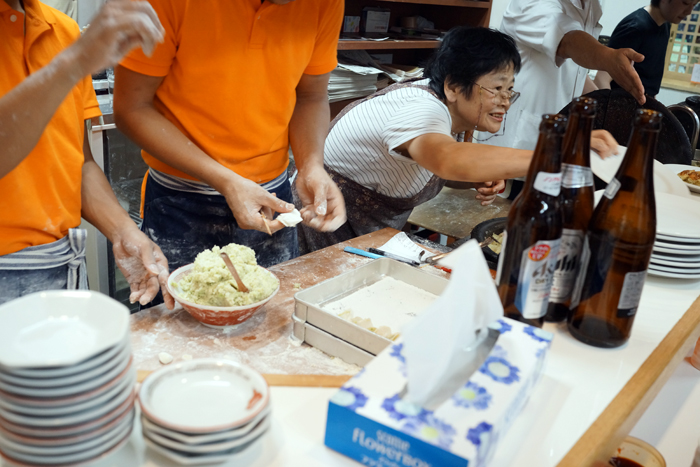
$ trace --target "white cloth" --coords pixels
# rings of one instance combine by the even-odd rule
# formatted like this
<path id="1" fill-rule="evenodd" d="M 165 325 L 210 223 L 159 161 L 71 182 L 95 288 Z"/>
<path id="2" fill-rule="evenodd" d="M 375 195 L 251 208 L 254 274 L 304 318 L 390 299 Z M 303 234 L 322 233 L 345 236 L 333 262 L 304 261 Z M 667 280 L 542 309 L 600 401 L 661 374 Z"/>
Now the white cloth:
<path id="1" fill-rule="evenodd" d="M 581 95 L 584 87 L 587 71 L 569 59 L 563 60 L 556 56 L 558 46 L 565 34 L 572 31 L 584 31 L 597 39 L 602 28 L 599 22 L 602 12 L 599 0 L 586 0 L 583 6 L 581 0 L 511 0 L 503 18 L 500 29 L 515 38 L 522 60 L 522 69 L 516 77 L 514 88 L 521 92 L 521 97 L 510 109 L 507 114 L 505 135 L 492 138 L 487 144 L 531 150 L 535 148 L 541 116 L 547 113 L 557 113 L 573 99 Z"/>
<path id="2" fill-rule="evenodd" d="M 407 198 L 415 195 L 423 189 L 434 174 L 395 150 L 400 145 L 421 135 L 431 133 L 445 134 L 458 140 L 459 136 L 451 133 L 452 121 L 447 106 L 426 90 L 414 87 L 403 87 L 380 96 L 374 97 L 356 106 L 337 122 L 326 139 L 324 151 L 325 163 L 336 172 L 376 192 L 395 198 Z M 429 79 L 412 83 L 416 85 L 428 85 Z"/>
<path id="3" fill-rule="evenodd" d="M 78 0 L 42 0 L 43 3 L 56 9 L 64 13 L 70 17 L 77 22 L 78 16 Z"/>

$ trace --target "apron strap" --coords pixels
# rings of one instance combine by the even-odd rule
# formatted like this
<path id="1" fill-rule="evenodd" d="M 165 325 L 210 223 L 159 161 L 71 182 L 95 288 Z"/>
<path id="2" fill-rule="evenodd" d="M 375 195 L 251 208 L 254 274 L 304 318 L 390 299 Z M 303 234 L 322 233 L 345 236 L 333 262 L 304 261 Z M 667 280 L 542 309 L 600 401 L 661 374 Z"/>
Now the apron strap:
<path id="1" fill-rule="evenodd" d="M 0 256 L 0 270 L 31 270 L 48 269 L 68 265 L 67 289 L 88 289 L 85 258 L 87 239 L 87 233 L 86 229 L 72 228 L 64 238 L 51 243 L 28 247 L 16 252 L 6 255 Z"/>

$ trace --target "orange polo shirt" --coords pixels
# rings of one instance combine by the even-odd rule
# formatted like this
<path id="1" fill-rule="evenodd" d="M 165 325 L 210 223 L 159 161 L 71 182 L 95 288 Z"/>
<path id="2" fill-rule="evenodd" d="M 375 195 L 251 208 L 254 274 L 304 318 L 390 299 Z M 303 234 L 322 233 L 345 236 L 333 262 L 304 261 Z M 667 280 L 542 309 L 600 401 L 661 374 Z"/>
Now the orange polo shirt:
<path id="1" fill-rule="evenodd" d="M 0 180 L 0 255 L 12 253 L 27 247 L 49 243 L 64 237 L 70 228 L 78 227 L 81 220 L 81 190 L 83 155 L 84 120 L 101 115 L 89 75 L 71 91 L 51 119 L 35 148 L 17 167 Z M 80 33 L 78 25 L 66 15 L 35 0 L 24 0 L 26 15 L 10 8 L 4 1 L 0 1 L 0 97 L 4 96 L 31 74 L 49 63 L 53 57 L 76 40 Z"/>
<path id="2" fill-rule="evenodd" d="M 342 0 L 297 0 L 283 6 L 257 0 L 149 0 L 166 30 L 165 43 L 158 46 L 151 58 L 146 57 L 140 49 L 131 53 L 120 65 L 141 74 L 165 77 L 156 92 L 154 104 L 159 111 L 210 157 L 239 174 L 257 183 L 263 183 L 278 177 L 288 165 L 288 126 L 296 103 L 295 90 L 302 74 L 319 75 L 332 71 L 337 64 L 337 45 L 344 6 Z M 193 177 L 169 166 L 143 150 L 144 159 L 149 166 L 166 173 L 188 179 Z"/>

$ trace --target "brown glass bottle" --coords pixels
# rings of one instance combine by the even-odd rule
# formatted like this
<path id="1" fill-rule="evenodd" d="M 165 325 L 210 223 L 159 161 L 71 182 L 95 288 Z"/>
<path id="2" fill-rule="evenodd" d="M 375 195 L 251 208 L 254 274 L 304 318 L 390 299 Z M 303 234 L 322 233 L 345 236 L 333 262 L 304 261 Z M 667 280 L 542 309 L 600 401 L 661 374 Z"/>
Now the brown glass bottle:
<path id="1" fill-rule="evenodd" d="M 562 137 L 566 127 L 567 118 L 561 115 L 544 115 L 541 122 L 539 139 L 529 168 L 524 188 L 512 204 L 506 225 L 503 245 L 499 260 L 496 283 L 506 316 L 541 328 L 544 321 L 562 230 L 562 223 L 559 197 L 561 186 L 561 149 Z"/>
<path id="2" fill-rule="evenodd" d="M 615 176 L 608 185 L 594 212 L 586 238 L 581 268 L 584 273 L 573 298 L 572 311 L 568 318 L 568 328 L 574 337 L 587 344 L 600 347 L 616 347 L 625 343 L 629 338 L 645 278 L 656 234 L 656 213 L 653 180 L 653 163 L 658 135 L 661 128 L 661 113 L 643 109 L 636 112 L 633 130 L 625 157 Z"/>
<path id="3" fill-rule="evenodd" d="M 562 177 L 561 200 L 563 229 L 556 267 L 545 320 L 557 322 L 567 319 L 573 290 L 579 270 L 580 258 L 586 231 L 593 212 L 594 202 L 594 193 L 593 176 L 590 166 L 590 141 L 596 110 L 596 101 L 590 98 L 580 97 L 573 100 L 568 123 L 562 146 Z"/>

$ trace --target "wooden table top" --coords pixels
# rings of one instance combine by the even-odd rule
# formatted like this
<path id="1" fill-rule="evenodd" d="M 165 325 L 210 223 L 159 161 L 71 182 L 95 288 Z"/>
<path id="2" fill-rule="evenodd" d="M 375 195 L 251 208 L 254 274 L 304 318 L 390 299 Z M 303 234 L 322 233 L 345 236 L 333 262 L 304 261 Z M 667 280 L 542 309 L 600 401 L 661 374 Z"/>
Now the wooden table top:
<path id="1" fill-rule="evenodd" d="M 263 374 L 313 374 L 354 375 L 360 368 L 346 363 L 305 344 L 300 346 L 289 339 L 292 334 L 292 315 L 295 307 L 294 293 L 336 276 L 367 263 L 372 259 L 344 252 L 345 245 L 362 249 L 381 246 L 399 232 L 388 228 L 332 246 L 269 268 L 280 279 L 280 289 L 276 296 L 248 320 L 235 329 L 225 331 L 206 327 L 197 321 L 178 305 L 172 312 L 162 304 L 131 315 L 132 349 L 136 368 L 141 371 L 141 377 L 148 373 L 161 367 L 158 357 L 159 352 L 170 353 L 178 362 L 184 355 L 196 358 L 216 358 L 227 357 L 245 363 Z M 446 278 L 447 273 L 426 265 L 424 270 Z"/>
<path id="2" fill-rule="evenodd" d="M 380 246 L 398 232 L 392 228 L 380 231 L 336 245 L 270 268 L 281 279 L 280 291 L 263 309 L 247 322 L 230 332 L 204 327 L 180 308 L 170 312 L 162 305 L 131 315 L 133 360 L 137 369 L 146 372 L 159 368 L 158 353 L 165 351 L 174 356 L 177 362 L 187 353 L 195 358 L 211 357 L 237 360 L 267 374 L 311 374 L 336 376 L 329 384 L 310 380 L 309 385 L 336 385 L 344 380 L 339 376 L 353 374 L 360 369 L 333 358 L 307 345 L 298 346 L 291 343 L 294 293 L 371 261 L 342 251 L 346 245 L 364 249 Z M 606 458 L 629 432 L 684 356 L 695 343 L 700 333 L 700 301 L 696 301 L 686 312 L 669 313 L 669 293 L 697 297 L 700 284 L 686 283 L 676 286 L 673 281 L 654 279 L 645 290 L 643 302 L 654 309 L 654 319 L 645 321 L 641 315 L 635 323 L 636 336 L 658 333 L 655 329 L 669 327 L 661 340 L 655 341 L 653 350 L 633 375 L 577 441 L 560 461 L 557 466 L 603 466 Z M 573 347 L 575 351 L 584 354 L 595 351 L 584 348 L 580 351 L 566 333 L 549 324 L 545 328 L 558 333 L 556 347 Z M 578 366 L 580 356 L 570 357 L 551 355 L 548 367 L 564 363 L 570 368 Z M 522 414 L 522 423 L 533 424 L 530 431 L 539 423 L 544 423 L 543 413 Z M 536 399 L 529 403 L 533 411 L 539 402 L 553 408 L 557 407 L 556 401 Z M 657 308 L 676 317 L 664 327 L 664 317 L 656 313 Z M 275 384 L 289 385 L 306 383 L 282 379 Z M 518 427 L 514 426 L 503 440 L 508 442 L 508 435 L 519 436 Z M 542 380 L 539 388 L 542 393 L 549 391 Z M 430 267 L 430 272 L 444 276 L 444 272 Z M 609 357 L 616 358 L 616 351 L 608 351 Z"/>
<path id="3" fill-rule="evenodd" d="M 484 221 L 498 217 L 506 217 L 512 201 L 498 196 L 491 205 L 482 206 L 480 201 L 475 199 L 476 191 L 444 187 L 435 198 L 415 208 L 408 220 L 409 223 L 457 239 L 468 237 L 475 226 Z"/>

